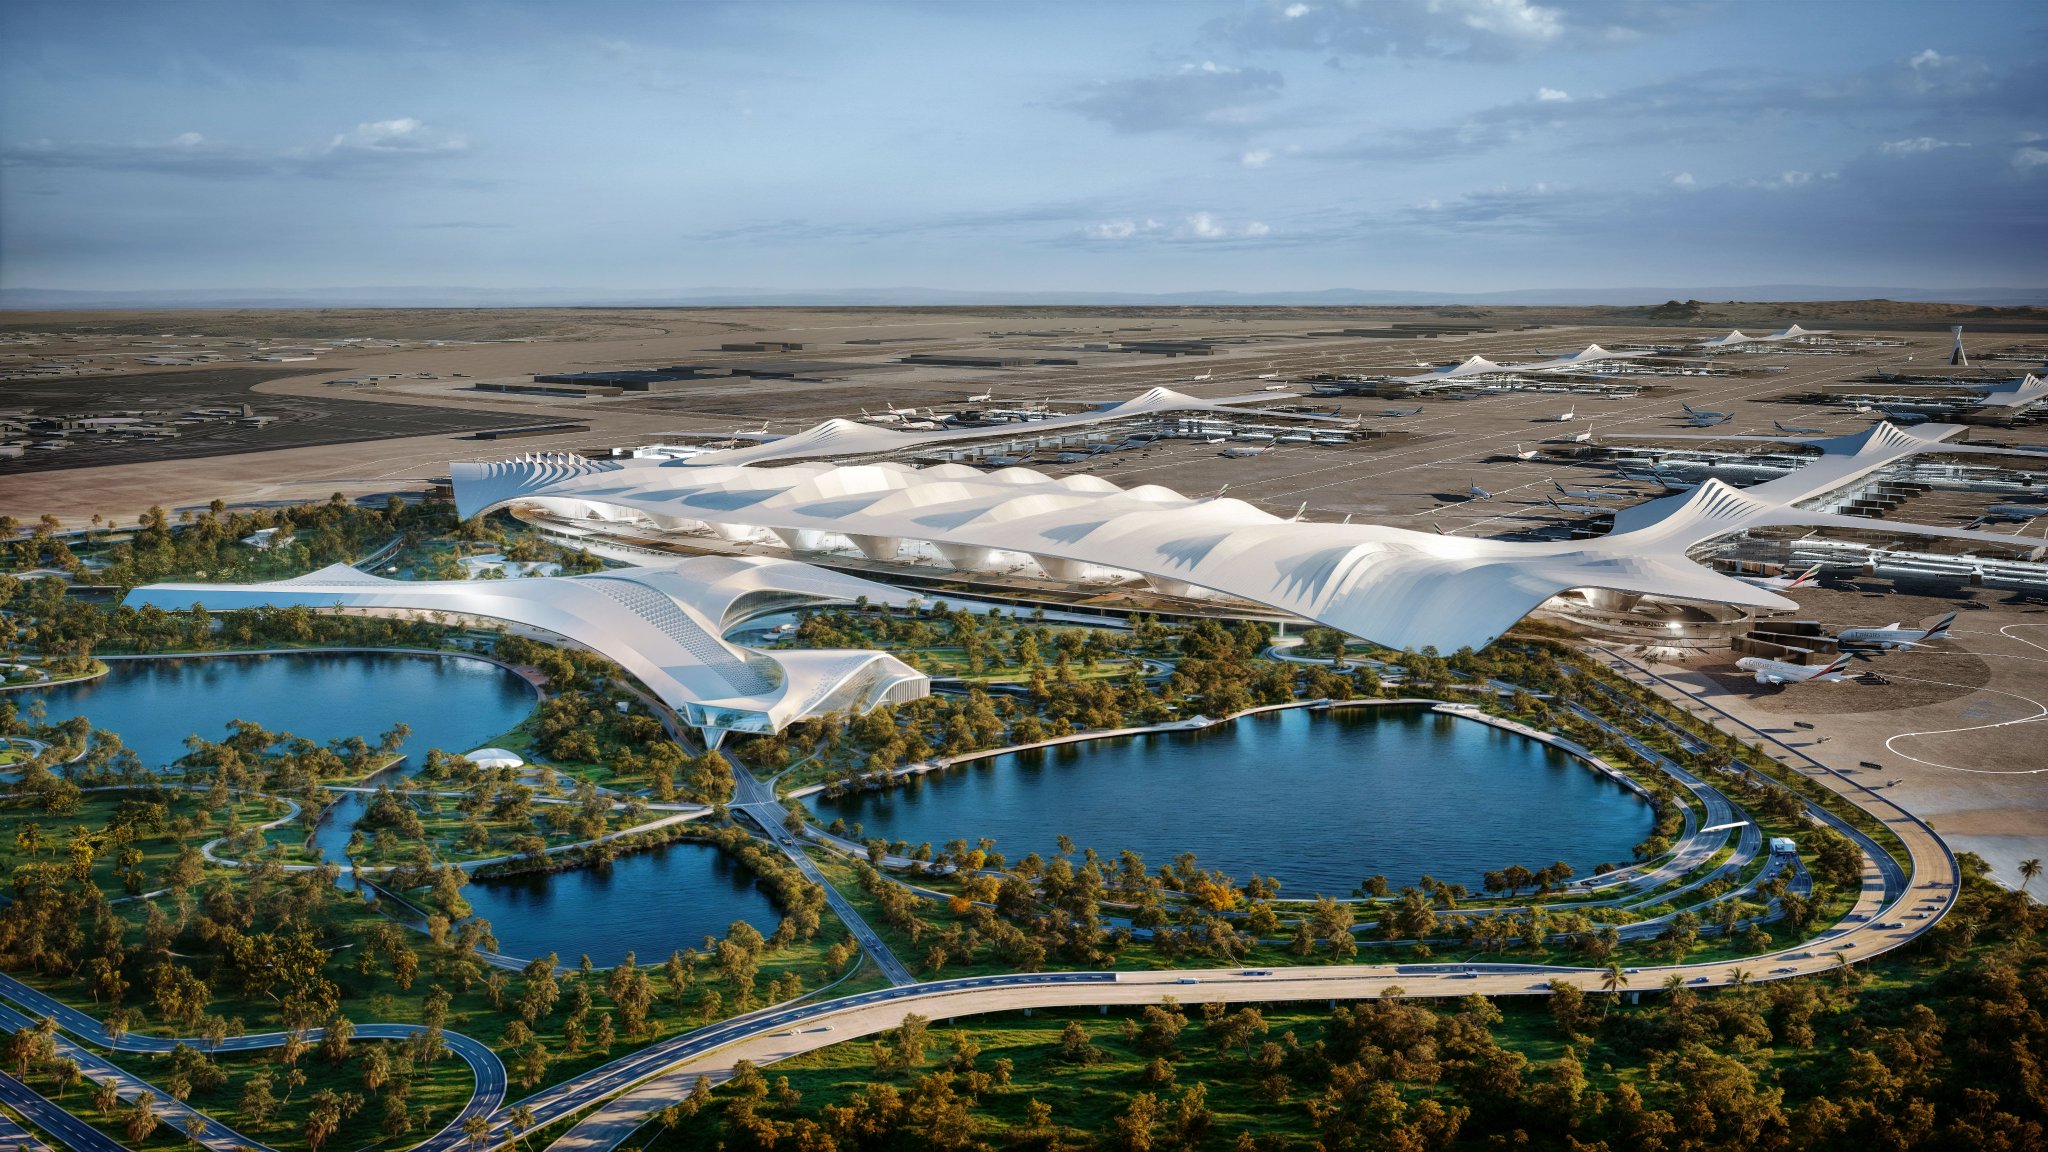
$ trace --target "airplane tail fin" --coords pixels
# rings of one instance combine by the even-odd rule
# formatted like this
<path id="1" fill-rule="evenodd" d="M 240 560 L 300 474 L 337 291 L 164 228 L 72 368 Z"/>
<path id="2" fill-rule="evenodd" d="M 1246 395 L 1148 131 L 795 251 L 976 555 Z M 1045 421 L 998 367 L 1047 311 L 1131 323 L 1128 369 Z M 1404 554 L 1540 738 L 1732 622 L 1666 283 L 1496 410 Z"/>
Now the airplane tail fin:
<path id="1" fill-rule="evenodd" d="M 1787 590 L 1804 586 L 1815 579 L 1821 570 L 1821 565 L 1816 563 L 1786 586 Z"/>
<path id="2" fill-rule="evenodd" d="M 1947 638 L 1949 629 L 1959 613 L 1949 612 L 1922 636 L 1922 640 L 1938 640 Z"/>
<path id="3" fill-rule="evenodd" d="M 1849 665 L 1853 658 L 1851 654 L 1843 654 L 1816 674 L 1815 678 L 1830 676 L 1842 672 Z"/>

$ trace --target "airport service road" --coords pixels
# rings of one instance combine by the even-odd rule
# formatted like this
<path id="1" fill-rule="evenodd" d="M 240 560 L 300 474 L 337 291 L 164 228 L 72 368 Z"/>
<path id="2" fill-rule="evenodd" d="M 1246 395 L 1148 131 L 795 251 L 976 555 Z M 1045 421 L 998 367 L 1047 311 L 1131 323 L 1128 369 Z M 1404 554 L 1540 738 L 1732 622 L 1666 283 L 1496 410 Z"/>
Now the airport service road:
<path id="1" fill-rule="evenodd" d="M 174 1039 L 125 1033 L 113 1040 L 100 1021 L 45 994 L 8 975 L 0 974 L 0 994 L 40 1018 L 51 1018 L 64 1031 L 111 1050 L 155 1054 L 169 1053 L 180 1043 L 208 1052 L 254 1051 L 280 1046 L 287 1040 L 287 1033 L 273 1032 L 229 1038 L 216 1045 L 202 1038 Z M 506 1071 L 495 1051 L 462 1033 L 442 1033 L 446 1047 L 469 1066 L 475 1079 L 471 1097 L 436 1138 L 459 1134 L 462 1123 L 471 1116 L 495 1112 L 503 1102 L 507 1087 Z M 105 1079 L 110 1072 L 127 1087 L 154 1092 L 170 1114 L 175 1111 L 167 1094 L 59 1037 L 59 1044 L 75 1050 L 65 1052 L 95 1079 Z M 360 1024 L 353 1035 L 355 1040 L 406 1040 L 428 1030 L 420 1024 Z M 206 1144 L 220 1152 L 234 1152 L 238 1145 L 263 1148 L 208 1117 Z M 10 1030 L 34 1024 L 30 1018 L 0 1006 L 0 1023 Z M 306 1031 L 303 1038 L 316 1042 L 325 1034 L 322 1028 Z M 196 1116 L 204 1115 L 177 1103 L 176 1108 Z"/>
<path id="2" fill-rule="evenodd" d="M 38 1093 L 10 1075 L 0 1072 L 0 1101 L 20 1113 L 74 1152 L 128 1152 L 123 1146 Z M 0 1147 L 28 1152 L 50 1152 L 48 1146 L 11 1119 L 0 1117 Z"/>
<path id="3" fill-rule="evenodd" d="M 805 876 L 823 889 L 829 905 L 890 982 L 899 987 L 917 984 L 916 978 L 875 931 L 834 886 L 783 827 L 789 812 L 775 797 L 772 786 L 762 783 L 742 766 L 735 772 L 737 793 L 733 808 L 746 814 L 761 828 L 766 838 L 788 857 Z"/>

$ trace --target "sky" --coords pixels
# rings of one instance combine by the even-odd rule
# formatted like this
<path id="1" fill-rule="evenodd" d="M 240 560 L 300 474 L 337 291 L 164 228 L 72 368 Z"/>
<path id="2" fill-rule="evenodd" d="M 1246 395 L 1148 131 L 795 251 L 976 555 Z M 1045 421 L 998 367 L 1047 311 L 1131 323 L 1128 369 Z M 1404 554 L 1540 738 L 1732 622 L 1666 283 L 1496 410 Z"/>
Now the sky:
<path id="1" fill-rule="evenodd" d="M 1299 291 L 1342 287 L 1463 292 L 1650 284 L 2048 286 L 2048 6 L 2039 3 L 1717 2 L 1710 0 L 1232 0 L 1228 2 L 578 3 L 8 0 L 0 6 L 0 288 L 110 290 L 422 285 L 601 292 L 916 287 L 970 291 Z"/>

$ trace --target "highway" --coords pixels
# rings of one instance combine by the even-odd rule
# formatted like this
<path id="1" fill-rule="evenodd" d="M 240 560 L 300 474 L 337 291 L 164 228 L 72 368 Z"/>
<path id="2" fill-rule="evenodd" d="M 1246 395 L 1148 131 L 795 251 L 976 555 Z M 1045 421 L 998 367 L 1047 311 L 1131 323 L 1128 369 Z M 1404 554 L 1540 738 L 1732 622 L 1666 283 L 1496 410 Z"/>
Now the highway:
<path id="1" fill-rule="evenodd" d="M 175 1039 L 124 1033 L 117 1039 L 110 1038 L 102 1022 L 4 974 L 0 974 L 0 995 L 29 1011 L 26 1016 L 0 1005 L 0 1025 L 11 1031 L 35 1023 L 30 1017 L 54 1019 L 61 1030 L 112 1051 L 157 1054 L 168 1053 L 181 1043 L 206 1052 L 256 1051 L 283 1045 L 288 1034 L 273 1032 L 227 1038 L 216 1046 L 202 1038 Z M 461 1124 L 472 1115 L 493 1113 L 503 1104 L 508 1084 L 505 1068 L 496 1053 L 481 1042 L 459 1033 L 442 1033 L 447 1050 L 470 1066 L 474 1081 L 471 1097 L 437 1136 L 460 1136 Z M 89 1075 L 104 1080 L 110 1073 L 137 1091 L 153 1091 L 169 1112 L 175 1109 L 202 1115 L 169 1099 L 168 1094 L 59 1036 L 58 1041 Z M 356 1040 L 406 1040 L 427 1030 L 423 1025 L 404 1023 L 358 1025 L 353 1035 Z M 207 1132 L 221 1134 L 218 1143 L 210 1134 L 203 1142 L 221 1152 L 234 1152 L 238 1146 L 263 1148 L 209 1117 Z M 311 1029 L 304 1037 L 317 1042 L 325 1030 Z"/>
<path id="2" fill-rule="evenodd" d="M 21 1114 L 75 1152 L 126 1152 L 123 1146 L 38 1093 L 10 1075 L 0 1072 L 0 1101 Z M 13 1152 L 50 1152 L 47 1145 L 10 1118 L 0 1117 L 0 1148 Z"/>

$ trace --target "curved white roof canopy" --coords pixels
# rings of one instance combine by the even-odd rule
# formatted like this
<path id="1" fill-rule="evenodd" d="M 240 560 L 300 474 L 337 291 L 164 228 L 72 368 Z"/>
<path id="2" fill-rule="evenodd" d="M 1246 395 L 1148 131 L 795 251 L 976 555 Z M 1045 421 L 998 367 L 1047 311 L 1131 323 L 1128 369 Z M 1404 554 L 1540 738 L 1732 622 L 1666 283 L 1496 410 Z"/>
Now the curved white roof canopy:
<path id="1" fill-rule="evenodd" d="M 1265 392 L 1211 401 L 1156 386 L 1130 399 L 1090 411 L 1016 423 L 914 432 L 839 418 L 832 419 L 795 434 L 757 444 L 704 453 L 681 462 L 692 467 L 764 463 L 799 459 L 846 458 L 913 453 L 930 446 L 974 439 L 1019 438 L 1129 418 L 1178 412 L 1196 412 L 1334 423 L 1347 422 L 1338 418 L 1274 412 L 1237 405 L 1251 401 L 1268 402 L 1286 398 L 1286 394 Z"/>
<path id="2" fill-rule="evenodd" d="M 963 567 L 986 564 L 993 552 L 1027 553 L 1048 573 L 1089 564 L 1142 573 L 1162 587 L 1196 586 L 1264 604 L 1394 647 L 1454 649 L 1486 645 L 1548 598 L 1568 589 L 1593 588 L 1772 609 L 1796 608 L 1793 602 L 1694 564 L 1676 537 L 1641 535 L 1569 542 L 1521 543 L 1438 535 L 1370 524 L 1331 525 L 1284 520 L 1235 499 L 1191 499 L 1155 485 L 1126 490 L 1092 475 L 1056 479 L 1022 467 L 988 473 L 953 464 L 918 469 L 903 464 L 688 467 L 652 460 L 584 460 L 570 455 L 452 466 L 459 515 L 467 517 L 516 501 L 534 501 L 568 515 L 614 520 L 636 512 L 665 527 L 766 528 L 798 547 L 827 533 L 844 535 L 871 555 L 889 556 L 902 540 L 931 541 Z"/>
<path id="3" fill-rule="evenodd" d="M 1496 363 L 1476 354 L 1455 365 L 1418 375 L 1399 378 L 1401 383 L 1417 384 L 1482 375 L 1550 372 L 1575 368 L 1603 361 L 1634 359 L 1640 358 L 1641 353 L 1611 352 L 1596 344 L 1591 344 L 1578 352 L 1542 361 L 1507 364 Z"/>
<path id="4" fill-rule="evenodd" d="M 725 732 L 775 733 L 794 721 L 834 711 L 864 712 L 880 704 L 926 696 L 930 678 L 891 656 L 873 651 L 805 650 L 758 651 L 724 641 L 721 633 L 748 618 L 805 605 L 850 601 L 862 596 L 879 603 L 907 604 L 914 596 L 883 585 L 788 560 L 711 556 L 684 559 L 671 566 L 633 568 L 569 577 L 536 577 L 502 581 L 412 581 L 383 579 L 340 564 L 290 580 L 242 585 L 171 583 L 136 588 L 123 602 L 130 606 L 225 611 L 262 606 L 347 609 L 385 615 L 429 613 L 503 621 L 553 632 L 617 662 L 715 745 Z"/>

